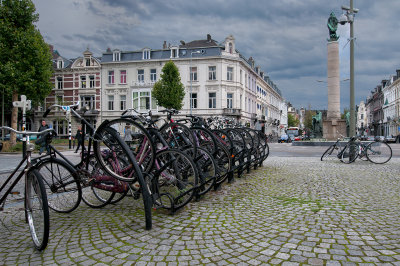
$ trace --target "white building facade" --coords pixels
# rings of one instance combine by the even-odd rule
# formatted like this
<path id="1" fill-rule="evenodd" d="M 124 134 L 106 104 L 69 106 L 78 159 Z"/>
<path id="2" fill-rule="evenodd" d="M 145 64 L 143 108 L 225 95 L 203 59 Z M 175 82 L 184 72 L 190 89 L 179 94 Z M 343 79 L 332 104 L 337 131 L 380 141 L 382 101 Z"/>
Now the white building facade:
<path id="1" fill-rule="evenodd" d="M 124 109 L 134 108 L 140 111 L 152 110 L 153 115 L 163 115 L 158 112 L 159 107 L 151 95 L 152 88 L 155 82 L 159 80 L 165 63 L 172 60 L 179 70 L 181 81 L 185 87 L 185 93 L 184 103 L 180 116 L 184 116 L 190 113 L 204 117 L 221 116 L 235 118 L 243 124 L 253 126 L 256 119 L 265 125 L 264 133 L 278 132 L 287 120 L 286 104 L 279 89 L 262 71 L 259 67 L 255 67 L 255 62 L 252 58 L 246 59 L 236 50 L 234 37 L 230 35 L 225 39 L 224 43 L 219 44 L 207 34 L 207 39 L 194 41 L 187 43 L 181 41 L 181 45 L 167 47 L 165 43 L 162 49 L 156 51 L 146 47 L 140 51 L 131 51 L 109 50 L 102 55 L 102 89 L 101 120 L 119 117 Z"/>
<path id="2" fill-rule="evenodd" d="M 367 116 L 367 110 L 364 101 L 361 101 L 358 107 L 357 118 L 357 126 L 356 124 L 357 130 L 357 134 L 362 136 L 363 135 L 368 135 L 365 133 L 367 133 L 366 131 L 368 123 Z"/>

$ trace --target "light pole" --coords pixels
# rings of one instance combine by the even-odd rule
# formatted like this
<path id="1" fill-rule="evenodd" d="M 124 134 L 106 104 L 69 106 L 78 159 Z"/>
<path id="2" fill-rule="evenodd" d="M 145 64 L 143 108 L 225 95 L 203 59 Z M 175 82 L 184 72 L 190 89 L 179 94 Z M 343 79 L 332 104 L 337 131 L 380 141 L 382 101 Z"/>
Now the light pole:
<path id="1" fill-rule="evenodd" d="M 189 99 L 190 111 L 190 115 L 192 115 L 192 65 L 191 67 L 192 63 L 192 55 L 195 54 L 199 54 L 203 53 L 199 50 L 195 51 L 192 51 L 190 57 L 190 66 L 189 70 L 190 86 L 190 92 Z"/>
<path id="2" fill-rule="evenodd" d="M 350 0 L 350 7 L 344 6 L 341 7 L 344 12 L 339 19 L 339 23 L 342 25 L 349 23 L 350 25 L 350 118 L 349 133 L 350 137 L 355 135 L 355 108 L 354 85 L 354 33 L 353 24 L 355 15 L 360 10 L 353 8 L 353 0 Z"/>
<path id="3" fill-rule="evenodd" d="M 4 125 L 4 104 L 5 90 L 3 86 L 2 102 L 2 128 Z M 2 129 L 2 141 L 4 141 L 4 129 Z"/>

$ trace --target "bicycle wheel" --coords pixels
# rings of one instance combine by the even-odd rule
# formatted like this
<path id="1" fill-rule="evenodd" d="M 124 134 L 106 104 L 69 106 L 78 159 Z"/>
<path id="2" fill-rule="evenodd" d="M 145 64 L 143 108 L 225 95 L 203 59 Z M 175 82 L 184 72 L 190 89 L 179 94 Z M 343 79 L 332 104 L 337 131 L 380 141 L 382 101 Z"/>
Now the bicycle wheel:
<path id="1" fill-rule="evenodd" d="M 191 148 L 184 150 L 188 155 L 192 157 L 193 160 L 197 167 L 199 175 L 199 188 L 197 194 L 199 196 L 206 194 L 214 185 L 216 181 L 217 173 L 217 166 L 215 161 L 213 157 L 205 148 L 201 147 L 197 147 L 196 155 L 194 154 L 194 150 Z"/>
<path id="2" fill-rule="evenodd" d="M 327 158 L 327 157 L 331 155 L 335 148 L 335 145 L 331 145 L 323 154 L 321 157 L 321 161 L 322 161 Z"/>
<path id="3" fill-rule="evenodd" d="M 192 148 L 196 149 L 198 145 L 197 146 L 196 138 L 194 134 L 186 125 L 179 123 L 169 123 L 164 125 L 163 125 L 159 131 L 161 135 L 166 142 L 168 146 L 173 149 L 185 150 L 187 148 Z"/>
<path id="4" fill-rule="evenodd" d="M 85 164 L 80 166 L 80 170 L 78 171 L 82 185 L 82 199 L 85 204 L 92 208 L 100 208 L 105 206 L 110 203 L 113 199 L 115 192 L 111 191 L 110 186 L 108 180 L 113 180 L 113 177 L 112 177 L 106 173 L 97 161 L 95 155 L 90 155 L 88 159 L 87 166 Z"/>
<path id="5" fill-rule="evenodd" d="M 217 145 L 218 150 L 213 154 L 215 160 L 217 165 L 217 172 L 218 176 L 217 177 L 216 184 L 222 184 L 228 177 L 228 173 L 233 170 L 232 169 L 232 164 L 231 155 L 226 147 L 222 144 L 218 142 Z"/>
<path id="6" fill-rule="evenodd" d="M 366 148 L 366 155 L 369 161 L 370 161 L 377 164 L 382 164 L 387 162 L 391 159 L 392 155 L 392 150 L 390 146 L 387 143 L 383 142 L 371 142 Z"/>
<path id="7" fill-rule="evenodd" d="M 172 149 L 157 152 L 155 162 L 154 175 L 158 181 L 158 193 L 164 208 L 169 209 L 173 208 L 178 209 L 189 203 L 195 194 L 198 184 L 198 172 L 194 162 L 187 154 L 179 150 Z M 171 197 L 173 200 L 173 207 L 170 201 Z"/>
<path id="8" fill-rule="evenodd" d="M 119 180 L 127 182 L 136 182 L 138 175 L 142 176 L 142 172 L 129 147 L 121 138 L 117 130 L 106 125 L 109 121 L 105 121 L 97 130 L 95 134 L 95 139 L 93 146 L 95 156 L 101 167 L 111 176 Z M 130 162 L 127 167 L 125 162 Z M 121 157 L 125 160 L 120 160 Z"/>
<path id="9" fill-rule="evenodd" d="M 39 171 L 34 169 L 27 173 L 26 179 L 25 190 L 25 211 L 31 235 L 35 248 L 40 251 L 45 249 L 48 243 L 50 226 L 49 211 L 46 193 L 46 190 L 43 183 L 43 179 Z"/>
<path id="10" fill-rule="evenodd" d="M 66 213 L 73 211 L 79 206 L 82 196 L 81 186 L 74 168 L 67 163 L 57 158 L 48 158 L 41 161 L 36 165 L 36 167 L 42 176 L 46 191 L 49 208 L 57 212 Z"/>
<path id="11" fill-rule="evenodd" d="M 155 158 L 155 147 L 153 143 L 152 139 L 148 131 L 140 124 L 129 118 L 119 118 L 107 122 L 104 126 L 110 127 L 116 130 L 121 137 L 129 147 L 142 171 L 145 172 L 149 172 L 153 166 Z"/>
<path id="12" fill-rule="evenodd" d="M 357 158 L 359 154 L 359 146 L 357 143 L 351 142 L 352 143 L 348 143 L 341 152 L 341 159 L 340 157 L 341 162 L 348 164 L 354 162 Z"/>

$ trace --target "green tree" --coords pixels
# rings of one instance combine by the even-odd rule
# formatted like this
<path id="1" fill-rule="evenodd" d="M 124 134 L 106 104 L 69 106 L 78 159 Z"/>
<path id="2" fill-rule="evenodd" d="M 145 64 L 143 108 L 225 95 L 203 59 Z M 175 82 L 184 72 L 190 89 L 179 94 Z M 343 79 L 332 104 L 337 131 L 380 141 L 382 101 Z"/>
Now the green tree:
<path id="1" fill-rule="evenodd" d="M 317 113 L 315 111 L 307 110 L 306 109 L 304 123 L 304 127 L 309 131 L 313 129 L 313 125 L 312 116 L 313 116 Z"/>
<path id="2" fill-rule="evenodd" d="M 26 95 L 29 100 L 35 105 L 42 101 L 51 91 L 52 87 L 50 80 L 53 72 L 52 65 L 52 58 L 49 47 L 44 41 L 39 31 L 34 24 L 39 19 L 35 7 L 31 0 L 2 0 L 0 4 L 0 91 L 5 90 L 9 102 L 18 101 L 20 95 Z M 11 118 L 11 127 L 17 129 L 18 108 L 13 107 Z M 15 145 L 15 134 L 11 134 L 11 142 Z"/>
<path id="3" fill-rule="evenodd" d="M 294 116 L 295 115 L 289 114 L 288 115 L 288 127 L 298 127 L 299 123 L 299 119 Z"/>
<path id="4" fill-rule="evenodd" d="M 152 91 L 152 95 L 157 101 L 159 105 L 169 109 L 172 108 L 177 110 L 181 109 L 183 105 L 183 101 L 185 94 L 185 90 L 184 86 L 181 82 L 179 71 L 175 64 L 171 60 L 164 65 L 162 69 L 161 79 L 155 83 Z"/>

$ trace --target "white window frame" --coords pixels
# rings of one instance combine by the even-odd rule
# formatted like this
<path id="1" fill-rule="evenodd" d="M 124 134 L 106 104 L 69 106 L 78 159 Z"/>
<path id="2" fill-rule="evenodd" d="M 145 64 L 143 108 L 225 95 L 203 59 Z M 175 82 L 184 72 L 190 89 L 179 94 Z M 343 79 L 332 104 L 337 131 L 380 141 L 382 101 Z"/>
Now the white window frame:
<path id="1" fill-rule="evenodd" d="M 114 109 L 114 95 L 108 95 L 107 101 L 108 99 L 107 106 L 109 111 L 113 111 Z"/>
<path id="2" fill-rule="evenodd" d="M 150 60 L 151 58 L 151 50 L 149 49 L 145 49 L 143 50 L 142 59 L 145 60 Z"/>
<path id="3" fill-rule="evenodd" d="M 198 72 L 197 67 L 198 66 L 193 66 L 195 67 L 191 67 L 190 70 L 190 80 L 193 81 L 197 81 L 198 79 L 197 70 Z"/>
<path id="4" fill-rule="evenodd" d="M 95 95 L 81 95 L 80 97 L 81 107 L 83 107 L 87 105 L 88 105 L 90 110 L 93 109 L 95 109 Z"/>
<path id="5" fill-rule="evenodd" d="M 209 103 L 208 106 L 209 104 L 209 109 L 216 109 L 216 92 L 209 92 L 208 97 L 209 95 L 208 99 L 209 97 L 208 101 Z"/>
<path id="6" fill-rule="evenodd" d="M 228 65 L 227 70 L 227 81 L 233 81 L 233 73 L 234 69 L 233 67 L 229 67 Z"/>
<path id="7" fill-rule="evenodd" d="M 94 75 L 90 75 L 89 78 L 89 87 L 91 88 L 95 88 L 95 76 Z"/>
<path id="8" fill-rule="evenodd" d="M 227 93 L 227 108 L 228 108 L 232 109 L 233 107 L 233 93 Z"/>
<path id="9" fill-rule="evenodd" d="M 120 70 L 120 84 L 126 84 L 127 76 L 127 70 Z M 122 72 L 125 71 L 125 73 Z"/>
<path id="10" fill-rule="evenodd" d="M 209 75 L 208 80 L 216 80 L 216 66 L 209 66 Z"/>
<path id="11" fill-rule="evenodd" d="M 157 110 L 157 105 L 156 101 L 152 96 L 151 89 L 139 89 L 141 90 L 136 90 L 132 92 L 132 107 L 137 110 Z M 147 103 L 147 102 L 145 98 L 149 98 L 149 103 L 148 101 L 149 106 L 142 106 L 142 98 L 144 101 L 146 105 Z M 135 102 L 135 101 L 137 101 L 136 105 Z M 149 109 L 146 107 L 150 107 Z"/>
<path id="12" fill-rule="evenodd" d="M 118 50 L 117 50 L 113 52 L 113 60 L 114 62 L 122 60 L 121 59 L 121 52 Z"/>
<path id="13" fill-rule="evenodd" d="M 113 70 L 109 70 L 108 73 L 108 84 L 115 84 L 115 71 Z"/>
<path id="14" fill-rule="evenodd" d="M 64 77 L 60 76 L 58 77 L 57 78 L 57 88 L 59 89 L 63 89 L 63 78 Z"/>
<path id="15" fill-rule="evenodd" d="M 191 93 L 190 97 L 190 101 L 191 109 L 197 109 L 197 105 L 198 101 L 197 102 L 198 96 L 198 94 L 196 93 Z M 193 97 L 194 96 L 196 97 Z"/>
<path id="16" fill-rule="evenodd" d="M 120 95 L 120 110 L 122 111 L 126 110 L 126 95 Z"/>
<path id="17" fill-rule="evenodd" d="M 156 82 L 157 80 L 157 69 L 150 69 L 150 78 L 151 82 Z"/>
<path id="18" fill-rule="evenodd" d="M 144 69 L 138 69 L 137 72 L 137 77 L 138 83 L 144 83 Z M 143 73 L 138 73 L 141 72 Z"/>
<path id="19" fill-rule="evenodd" d="M 81 75 L 80 78 L 80 88 L 87 88 L 87 77 L 85 75 Z"/>

